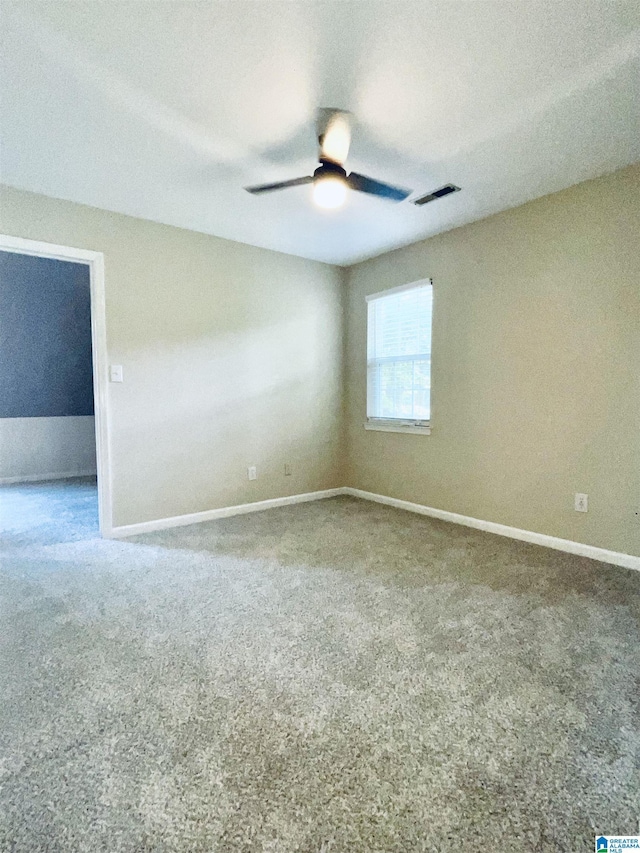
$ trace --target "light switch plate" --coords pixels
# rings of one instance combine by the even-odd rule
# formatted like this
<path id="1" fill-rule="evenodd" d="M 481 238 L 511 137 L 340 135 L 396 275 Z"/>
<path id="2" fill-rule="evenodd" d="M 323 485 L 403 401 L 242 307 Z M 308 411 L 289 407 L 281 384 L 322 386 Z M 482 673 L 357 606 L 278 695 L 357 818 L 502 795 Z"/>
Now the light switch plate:
<path id="1" fill-rule="evenodd" d="M 109 372 L 109 376 L 110 382 L 123 383 L 123 365 L 110 365 Z"/>

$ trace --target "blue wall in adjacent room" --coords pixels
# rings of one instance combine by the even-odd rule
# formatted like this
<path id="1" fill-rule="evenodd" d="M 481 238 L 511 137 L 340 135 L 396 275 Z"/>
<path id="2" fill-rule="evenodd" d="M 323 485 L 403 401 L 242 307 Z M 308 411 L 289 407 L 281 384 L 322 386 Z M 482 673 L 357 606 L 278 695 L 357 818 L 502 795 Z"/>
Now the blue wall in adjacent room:
<path id="1" fill-rule="evenodd" d="M 94 415 L 92 368 L 89 265 L 0 251 L 0 418 L 83 416 Z"/>

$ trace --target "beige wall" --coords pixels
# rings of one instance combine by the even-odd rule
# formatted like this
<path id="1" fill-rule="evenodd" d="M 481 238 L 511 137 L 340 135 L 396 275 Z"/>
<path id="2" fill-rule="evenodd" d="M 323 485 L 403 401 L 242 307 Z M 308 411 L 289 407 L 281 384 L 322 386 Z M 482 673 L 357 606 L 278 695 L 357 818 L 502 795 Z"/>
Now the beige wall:
<path id="1" fill-rule="evenodd" d="M 347 343 L 347 413 L 348 485 L 484 519 L 638 555 L 640 550 L 640 454 L 640 166 L 635 166 L 352 267 L 348 276 Z M 429 437 L 364 431 L 366 382 L 366 294 L 432 276 L 434 295 L 432 433 Z M 589 513 L 580 515 L 573 510 L 574 492 L 589 493 Z"/>
<path id="2" fill-rule="evenodd" d="M 93 416 L 67 416 L 63 417 L 37 417 L 0 419 L 0 483 L 25 480 L 48 479 L 57 477 L 96 474 L 96 462 L 95 421 Z"/>
<path id="3" fill-rule="evenodd" d="M 640 555 L 640 353 L 640 167 L 636 166 L 358 265 L 346 272 L 297 258 L 7 188 L 0 193 L 0 232 L 105 252 L 109 361 L 124 364 L 125 383 L 111 386 L 114 523 L 120 525 L 341 485 L 348 485 L 484 519 Z M 427 277 L 434 279 L 433 431 L 429 437 L 364 431 L 366 380 L 366 294 Z M 589 513 L 580 515 L 572 509 L 574 491 L 589 493 Z M 259 480 L 249 483 L 245 468 L 258 465 Z M 294 476 L 284 478 L 284 462 L 292 463 Z"/>
<path id="4" fill-rule="evenodd" d="M 114 522 L 115 526 L 336 486 L 342 478 L 339 466 L 341 414 L 342 280 L 340 271 L 329 266 L 216 238 L 3 187 L 0 196 L 0 233 L 105 252 L 108 351 L 110 362 L 124 365 L 124 384 L 109 384 Z M 258 480 L 247 481 L 248 465 L 258 466 Z M 284 477 L 284 462 L 292 463 L 293 476 Z"/>

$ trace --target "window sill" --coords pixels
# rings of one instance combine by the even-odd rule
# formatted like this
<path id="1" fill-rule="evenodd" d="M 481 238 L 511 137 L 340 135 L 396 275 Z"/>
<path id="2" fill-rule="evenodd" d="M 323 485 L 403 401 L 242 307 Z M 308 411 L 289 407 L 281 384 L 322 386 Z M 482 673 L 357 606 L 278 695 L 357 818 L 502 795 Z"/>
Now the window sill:
<path id="1" fill-rule="evenodd" d="M 419 426 L 407 424 L 380 423 L 370 422 L 364 422 L 364 430 L 400 433 L 427 435 L 431 434 L 431 429 L 430 425 L 426 426 Z"/>

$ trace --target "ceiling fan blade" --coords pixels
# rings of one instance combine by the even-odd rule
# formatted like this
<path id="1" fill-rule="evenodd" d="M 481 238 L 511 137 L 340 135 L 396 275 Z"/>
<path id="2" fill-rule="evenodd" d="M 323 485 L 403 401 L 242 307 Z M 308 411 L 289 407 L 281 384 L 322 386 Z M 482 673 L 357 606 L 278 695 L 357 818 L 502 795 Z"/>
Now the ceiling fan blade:
<path id="1" fill-rule="evenodd" d="M 253 194 L 259 194 L 312 183 L 314 179 L 312 175 L 275 183 L 245 187 L 246 191 Z"/>
<path id="2" fill-rule="evenodd" d="M 351 114 L 346 111 L 334 109 L 319 109 L 317 120 L 317 130 L 320 147 L 319 154 L 319 159 L 343 165 L 348 155 L 351 138 Z"/>
<path id="3" fill-rule="evenodd" d="M 389 185 L 360 174 L 353 172 L 347 177 L 347 182 L 350 187 L 355 190 L 391 200 L 396 201 L 401 201 L 407 198 L 411 194 L 412 190 L 407 190 Z"/>

